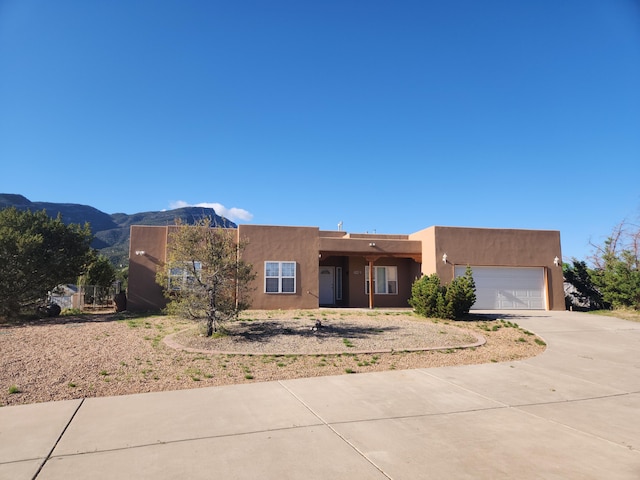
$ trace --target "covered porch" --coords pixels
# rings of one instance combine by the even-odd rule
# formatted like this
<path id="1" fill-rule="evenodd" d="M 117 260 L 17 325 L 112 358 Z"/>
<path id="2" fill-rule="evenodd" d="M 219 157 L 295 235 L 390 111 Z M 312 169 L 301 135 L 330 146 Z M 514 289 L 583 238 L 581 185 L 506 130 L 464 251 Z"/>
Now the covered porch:
<path id="1" fill-rule="evenodd" d="M 414 281 L 421 276 L 422 242 L 409 240 L 407 236 L 400 235 L 352 234 L 340 232 L 328 232 L 333 236 L 323 236 L 326 232 L 321 232 L 320 238 L 319 263 L 318 298 L 319 306 L 366 308 L 406 308 L 411 294 L 411 287 Z"/>

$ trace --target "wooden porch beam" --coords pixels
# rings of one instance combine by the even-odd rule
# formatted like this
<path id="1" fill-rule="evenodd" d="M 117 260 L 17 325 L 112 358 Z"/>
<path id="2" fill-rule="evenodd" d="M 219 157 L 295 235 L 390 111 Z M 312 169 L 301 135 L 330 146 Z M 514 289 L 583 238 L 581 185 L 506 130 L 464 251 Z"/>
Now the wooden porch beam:
<path id="1" fill-rule="evenodd" d="M 374 308 L 374 264 L 376 257 L 367 257 L 369 265 L 369 308 L 372 309 Z"/>

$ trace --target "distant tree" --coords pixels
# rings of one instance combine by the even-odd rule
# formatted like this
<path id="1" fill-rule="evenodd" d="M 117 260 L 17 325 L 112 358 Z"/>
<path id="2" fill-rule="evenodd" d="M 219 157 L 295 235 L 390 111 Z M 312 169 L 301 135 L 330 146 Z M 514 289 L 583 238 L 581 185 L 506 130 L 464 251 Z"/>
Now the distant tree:
<path id="1" fill-rule="evenodd" d="M 116 270 L 110 259 L 95 252 L 85 274 L 79 277 L 78 283 L 84 287 L 84 299 L 85 305 L 96 304 L 104 305 L 108 303 L 109 297 L 112 293 L 110 287 L 114 284 L 116 277 Z"/>
<path id="2" fill-rule="evenodd" d="M 128 281 L 129 267 L 127 266 L 123 266 L 125 267 L 121 267 L 116 270 L 116 281 L 120 286 L 120 290 L 126 290 L 128 285 Z"/>
<path id="3" fill-rule="evenodd" d="M 248 289 L 255 276 L 251 265 L 240 259 L 247 242 L 236 242 L 236 229 L 212 227 L 210 218 L 205 218 L 192 225 L 184 225 L 180 220 L 175 221 L 178 227 L 169 235 L 166 264 L 158 273 L 156 281 L 165 288 L 165 293 L 169 301 L 167 308 L 169 313 L 193 319 L 204 319 L 206 323 L 206 336 L 211 336 L 220 323 L 237 317 L 238 313 L 248 307 Z"/>
<path id="4" fill-rule="evenodd" d="M 93 238 L 88 223 L 82 227 L 75 224 L 65 225 L 59 216 L 55 219 L 50 218 L 44 210 L 39 212 L 21 211 L 11 207 L 0 211 L 0 316 L 9 317 L 17 315 L 23 306 L 36 303 L 44 299 L 49 291 L 53 290 L 59 284 L 74 283 L 78 276 L 83 273 L 92 256 L 90 245 Z"/>
<path id="5" fill-rule="evenodd" d="M 467 267 L 465 275 L 455 278 L 447 285 L 442 285 L 436 273 L 418 279 L 412 286 L 412 295 L 408 302 L 420 316 L 450 319 L 460 319 L 465 316 L 476 301 L 475 286 L 471 268 Z"/>
<path id="6" fill-rule="evenodd" d="M 93 260 L 89 265 L 86 272 L 81 279 L 81 283 L 84 285 L 92 285 L 104 287 L 110 287 L 116 279 L 116 269 L 108 258 L 102 255 L 95 255 Z"/>
<path id="7" fill-rule="evenodd" d="M 595 266 L 592 276 L 593 282 L 602 294 L 603 301 L 610 304 L 615 308 L 632 308 L 640 311 L 640 226 L 623 221 L 614 228 L 612 233 L 602 245 L 594 245 L 595 253 L 591 258 Z"/>

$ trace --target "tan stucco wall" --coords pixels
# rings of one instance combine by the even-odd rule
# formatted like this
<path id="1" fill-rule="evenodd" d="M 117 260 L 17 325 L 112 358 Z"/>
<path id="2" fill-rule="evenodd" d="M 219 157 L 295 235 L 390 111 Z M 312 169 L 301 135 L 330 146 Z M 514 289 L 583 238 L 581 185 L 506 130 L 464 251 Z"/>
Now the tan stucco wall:
<path id="1" fill-rule="evenodd" d="M 318 249 L 319 229 L 315 227 L 292 227 L 248 225 L 239 225 L 239 237 L 249 242 L 242 254 L 243 261 L 253 264 L 256 277 L 251 287 L 253 294 L 252 309 L 275 309 L 318 308 L 319 304 L 318 294 L 319 264 Z M 265 278 L 264 261 L 296 261 L 296 294 L 266 294 L 264 284 Z"/>
<path id="2" fill-rule="evenodd" d="M 129 272 L 127 296 L 127 308 L 132 311 L 155 311 L 164 307 L 166 303 L 161 286 L 155 282 L 156 271 L 165 261 L 168 232 L 168 227 L 162 226 L 131 226 L 130 233 Z M 136 251 L 145 251 L 144 255 L 136 255 Z"/>
<path id="3" fill-rule="evenodd" d="M 416 241 L 420 243 L 421 247 L 422 260 L 421 265 L 421 273 L 427 275 L 436 272 L 435 241 L 435 231 L 434 226 L 409 235 L 409 237 L 412 241 Z"/>
<path id="4" fill-rule="evenodd" d="M 459 265 L 521 267 L 544 267 L 547 280 L 548 306 L 550 310 L 565 310 L 562 266 L 554 266 L 554 257 L 562 258 L 560 239 L 560 232 L 547 230 L 499 229 L 493 229 L 434 226 L 421 232 L 423 236 L 434 240 L 434 252 L 431 257 L 434 261 L 435 269 L 423 263 L 423 274 L 437 273 L 444 284 L 450 282 L 454 275 L 455 266 Z M 442 255 L 447 253 L 447 263 L 442 262 Z"/>

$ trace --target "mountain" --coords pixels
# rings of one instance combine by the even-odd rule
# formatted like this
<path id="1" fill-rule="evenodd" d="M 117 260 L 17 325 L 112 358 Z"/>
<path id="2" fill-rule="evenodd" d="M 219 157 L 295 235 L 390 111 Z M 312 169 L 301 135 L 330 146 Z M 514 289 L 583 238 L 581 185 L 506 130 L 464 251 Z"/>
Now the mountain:
<path id="1" fill-rule="evenodd" d="M 44 209 L 49 216 L 54 218 L 59 214 L 65 224 L 75 223 L 82 225 L 89 222 L 94 238 L 92 245 L 117 266 L 128 264 L 130 225 L 174 225 L 177 218 L 187 224 L 192 224 L 205 217 L 211 217 L 213 225 L 236 229 L 237 225 L 217 215 L 213 209 L 198 207 L 187 207 L 166 211 L 154 211 L 131 214 L 120 213 L 108 214 L 88 205 L 63 203 L 39 202 L 33 202 L 21 195 L 15 194 L 0 194 L 0 210 L 11 207 L 23 210 L 40 211 Z"/>

